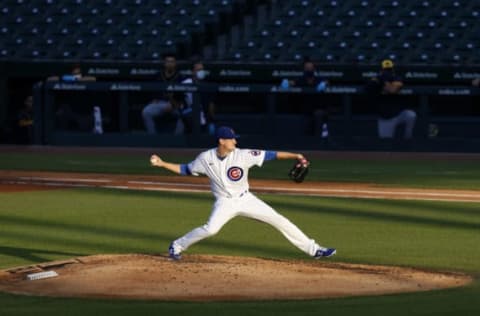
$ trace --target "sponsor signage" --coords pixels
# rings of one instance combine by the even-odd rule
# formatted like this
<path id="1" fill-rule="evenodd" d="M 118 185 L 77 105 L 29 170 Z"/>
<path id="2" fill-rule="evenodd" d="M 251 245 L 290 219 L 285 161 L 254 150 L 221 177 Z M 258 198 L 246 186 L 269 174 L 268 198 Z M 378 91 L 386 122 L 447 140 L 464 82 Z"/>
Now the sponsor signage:
<path id="1" fill-rule="evenodd" d="M 221 69 L 219 72 L 219 76 L 222 77 L 251 77 L 252 75 L 252 70 L 250 69 Z"/>
<path id="2" fill-rule="evenodd" d="M 438 89 L 438 94 L 441 95 L 471 95 L 472 92 L 471 89 L 467 88 L 448 88 L 444 89 Z"/>
<path id="3" fill-rule="evenodd" d="M 316 75 L 323 78 L 343 78 L 344 76 L 344 72 L 340 71 L 321 71 L 321 70 L 316 72 Z"/>
<path id="4" fill-rule="evenodd" d="M 110 90 L 113 91 L 121 90 L 122 91 L 140 91 L 142 90 L 142 86 L 138 84 L 129 84 L 115 83 L 110 86 Z"/>
<path id="5" fill-rule="evenodd" d="M 300 87 L 294 87 L 284 88 L 276 86 L 274 86 L 270 88 L 270 92 L 279 93 L 299 93 L 303 92 L 303 89 Z"/>
<path id="6" fill-rule="evenodd" d="M 168 85 L 166 89 L 167 91 L 171 91 L 188 92 L 194 92 L 198 91 L 198 87 L 190 85 Z"/>
<path id="7" fill-rule="evenodd" d="M 96 67 L 92 67 L 88 69 L 87 73 L 90 75 L 96 75 L 115 76 L 120 74 L 120 69 L 116 68 L 110 68 Z"/>
<path id="8" fill-rule="evenodd" d="M 205 68 L 210 71 L 209 81 L 214 82 L 234 84 L 239 83 L 262 83 L 270 85 L 278 82 L 283 78 L 298 78 L 302 76 L 303 72 L 301 65 L 297 63 L 269 64 L 232 64 L 206 63 Z M 408 84 L 423 83 L 434 85 L 464 84 L 469 85 L 472 80 L 480 77 L 480 66 L 438 66 L 416 65 L 404 65 L 398 64 L 396 68 L 397 73 L 402 76 Z M 143 78 L 147 79 L 157 76 L 163 66 L 158 63 L 100 63 L 81 63 L 82 68 L 86 74 L 93 76 L 113 79 L 117 77 L 128 80 L 128 76 L 135 79 Z M 364 84 L 366 80 L 375 76 L 380 69 L 379 65 L 318 64 L 316 76 L 327 78 L 334 84 L 343 82 L 348 83 Z M 2 76 L 7 77 L 41 77 L 45 78 L 63 73 L 70 67 L 70 63 L 56 61 L 58 62 L 13 62 L 3 63 Z M 190 63 L 180 63 L 179 67 L 182 74 L 191 75 Z"/>
<path id="9" fill-rule="evenodd" d="M 405 73 L 405 78 L 412 79 L 437 79 L 439 76 L 439 74 L 434 72 L 423 72 L 409 71 Z"/>
<path id="10" fill-rule="evenodd" d="M 273 70 L 272 75 L 272 77 L 276 78 L 293 77 L 300 77 L 304 74 L 303 73 L 302 71 L 294 70 Z"/>
<path id="11" fill-rule="evenodd" d="M 52 89 L 55 90 L 86 90 L 87 88 L 87 86 L 83 84 L 67 83 L 57 83 L 55 84 L 54 84 Z"/>
<path id="12" fill-rule="evenodd" d="M 159 71 L 158 69 L 148 68 L 132 68 L 129 73 L 133 76 L 149 76 L 156 75 L 160 72 Z"/>
<path id="13" fill-rule="evenodd" d="M 404 95 L 412 95 L 414 94 L 414 90 L 410 88 L 402 88 L 399 93 L 399 94 Z"/>
<path id="14" fill-rule="evenodd" d="M 246 86 L 228 85 L 222 85 L 218 86 L 218 91 L 221 92 L 242 92 L 242 93 L 246 92 L 250 92 L 251 90 L 250 86 Z"/>
<path id="15" fill-rule="evenodd" d="M 470 80 L 477 79 L 475 78 L 480 78 L 480 72 L 455 72 L 453 75 L 453 79 L 459 79 L 466 80 L 464 79 Z"/>
<path id="16" fill-rule="evenodd" d="M 272 78 L 283 78 L 302 77 L 303 75 L 303 71 L 297 70 L 273 70 L 271 73 Z M 343 78 L 345 75 L 343 71 L 325 70 L 319 70 L 315 72 L 315 76 L 323 78 Z"/>
<path id="17" fill-rule="evenodd" d="M 327 87 L 325 90 L 325 92 L 338 94 L 353 94 L 358 93 L 360 92 L 359 88 L 355 87 L 339 86 L 330 86 L 332 87 Z"/>
<path id="18" fill-rule="evenodd" d="M 56 90 L 81 91 L 85 90 L 98 91 L 158 91 L 185 92 L 189 93 L 202 92 L 243 93 L 296 93 L 319 94 L 325 93 L 334 94 L 360 94 L 364 92 L 364 86 L 360 85 L 332 85 L 326 88 L 325 91 L 318 91 L 314 88 L 295 87 L 283 88 L 277 85 L 254 84 L 250 85 L 232 84 L 223 84 L 219 85 L 212 83 L 199 85 L 181 84 L 168 85 L 149 82 L 142 83 L 116 82 L 103 82 L 75 83 L 67 83 L 59 82 L 46 85 L 47 89 Z M 400 95 L 436 95 L 461 96 L 480 95 L 480 89 L 468 87 L 449 87 L 445 88 L 440 86 L 409 85 L 400 91 Z"/>
<path id="19" fill-rule="evenodd" d="M 373 78 L 377 76 L 378 72 L 372 71 L 365 71 L 367 72 L 362 72 L 361 77 L 364 78 Z"/>

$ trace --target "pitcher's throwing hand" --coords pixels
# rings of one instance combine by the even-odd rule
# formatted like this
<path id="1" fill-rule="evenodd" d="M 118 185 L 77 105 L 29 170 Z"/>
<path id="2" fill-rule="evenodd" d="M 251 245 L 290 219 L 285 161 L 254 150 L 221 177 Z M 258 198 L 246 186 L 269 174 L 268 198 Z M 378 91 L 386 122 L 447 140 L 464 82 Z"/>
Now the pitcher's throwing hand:
<path id="1" fill-rule="evenodd" d="M 160 157 L 156 155 L 152 155 L 150 158 L 150 162 L 152 166 L 162 167 L 161 166 L 162 162 L 163 162 L 161 158 Z"/>

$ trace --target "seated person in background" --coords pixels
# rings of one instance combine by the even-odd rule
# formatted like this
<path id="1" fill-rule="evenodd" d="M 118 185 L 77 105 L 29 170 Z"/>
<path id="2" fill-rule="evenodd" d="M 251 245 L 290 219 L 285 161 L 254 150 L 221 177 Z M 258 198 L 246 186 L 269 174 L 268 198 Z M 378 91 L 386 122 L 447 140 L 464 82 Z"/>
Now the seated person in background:
<path id="1" fill-rule="evenodd" d="M 329 108 L 325 105 L 321 104 L 319 101 L 318 95 L 314 94 L 303 94 L 301 97 L 300 104 L 302 111 L 308 118 L 309 125 L 308 128 L 314 135 L 321 135 L 322 138 L 328 138 L 329 134 L 328 130 Z M 307 58 L 303 61 L 303 76 L 299 79 L 295 81 L 286 81 L 286 79 L 282 80 L 281 88 L 288 88 L 289 85 L 314 88 L 320 92 L 324 91 L 328 84 L 328 81 L 315 75 L 316 69 L 314 62 Z"/>
<path id="2" fill-rule="evenodd" d="M 92 76 L 84 76 L 81 69 L 80 65 L 76 64 L 72 66 L 72 69 L 70 73 L 59 76 L 51 76 L 47 78 L 47 81 L 63 81 L 67 82 L 82 81 L 96 81 L 96 77 Z"/>
<path id="3" fill-rule="evenodd" d="M 171 113 L 177 120 L 175 129 L 174 134 L 176 135 L 187 134 L 191 133 L 193 126 L 193 120 L 192 109 L 190 101 L 186 93 L 180 92 L 173 92 L 170 97 Z"/>
<path id="4" fill-rule="evenodd" d="M 202 92 L 198 94 L 198 99 L 197 99 L 200 103 L 200 124 L 202 131 L 207 131 L 212 135 L 215 131 L 215 124 L 214 113 L 215 109 L 214 96 L 212 93 Z M 186 79 L 181 82 L 184 84 L 201 84 L 205 80 L 206 74 L 203 63 L 198 61 L 193 64 L 192 71 L 192 77 Z M 192 93 L 186 93 L 187 102 L 190 106 L 193 105 L 194 99 Z"/>
<path id="5" fill-rule="evenodd" d="M 88 131 L 92 129 L 93 123 L 93 119 L 91 115 L 94 107 L 79 106 L 74 104 L 76 100 L 68 100 L 64 103 L 60 103 L 55 113 L 56 119 L 56 128 L 63 130 Z M 91 82 L 96 81 L 96 77 L 92 76 L 83 76 L 80 64 L 74 64 L 70 73 L 58 76 L 58 75 L 48 77 L 47 81 L 77 82 Z"/>
<path id="6" fill-rule="evenodd" d="M 23 107 L 21 109 L 18 114 L 17 121 L 17 139 L 19 143 L 24 144 L 28 144 L 32 143 L 33 139 L 33 100 L 32 96 L 28 96 L 24 101 Z"/>
<path id="7" fill-rule="evenodd" d="M 157 132 L 155 121 L 157 117 L 172 113 L 173 108 L 171 103 L 172 99 L 172 93 L 161 92 L 163 93 L 159 98 L 153 100 L 143 108 L 142 115 L 145 127 L 148 133 L 153 134 Z M 176 58 L 173 54 L 165 54 L 163 60 L 164 62 L 163 67 L 157 79 L 159 82 L 170 83 L 181 83 L 181 78 L 180 73 L 177 71 Z"/>
<path id="8" fill-rule="evenodd" d="M 476 87 L 480 87 L 480 78 L 475 78 L 477 79 L 472 80 L 472 86 Z"/>
<path id="9" fill-rule="evenodd" d="M 394 96 L 399 93 L 403 86 L 403 80 L 394 72 L 394 65 L 392 61 L 387 59 L 381 62 L 381 70 L 377 76 L 371 79 L 366 88 L 367 93 L 371 95 L 376 104 L 378 113 L 378 134 L 380 138 L 393 138 L 398 125 L 405 125 L 404 139 L 411 139 L 417 116 L 415 111 L 409 109 L 399 102 L 400 100 Z"/>
<path id="10" fill-rule="evenodd" d="M 194 98 L 194 93 L 174 93 L 172 97 L 172 105 L 174 110 L 179 117 L 176 128 L 175 134 L 185 133 L 190 134 L 193 129 L 193 105 L 196 99 L 200 104 L 200 114 L 199 121 L 202 132 L 208 130 L 211 134 L 215 131 L 214 118 L 214 104 L 212 95 L 209 93 L 201 92 Z M 186 79 L 181 82 L 183 84 L 198 84 L 202 82 L 206 75 L 203 63 L 201 62 L 194 62 L 192 69 L 192 77 Z"/>

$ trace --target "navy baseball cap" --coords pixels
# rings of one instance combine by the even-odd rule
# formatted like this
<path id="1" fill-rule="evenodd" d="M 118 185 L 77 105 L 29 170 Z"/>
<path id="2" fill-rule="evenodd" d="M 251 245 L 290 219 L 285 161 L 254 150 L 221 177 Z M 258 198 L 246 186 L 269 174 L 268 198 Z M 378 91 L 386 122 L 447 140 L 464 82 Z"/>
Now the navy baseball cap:
<path id="1" fill-rule="evenodd" d="M 225 126 L 221 126 L 216 130 L 215 135 L 217 139 L 235 139 L 239 138 L 239 135 L 236 134 L 234 130 L 230 127 Z"/>

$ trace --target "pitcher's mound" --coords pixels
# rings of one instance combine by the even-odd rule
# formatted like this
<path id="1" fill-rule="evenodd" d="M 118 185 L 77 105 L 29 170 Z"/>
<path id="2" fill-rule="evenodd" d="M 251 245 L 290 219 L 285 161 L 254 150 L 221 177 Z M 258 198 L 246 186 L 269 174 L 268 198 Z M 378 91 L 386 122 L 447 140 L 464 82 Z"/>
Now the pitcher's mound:
<path id="1" fill-rule="evenodd" d="M 323 261 L 293 261 L 238 257 L 195 255 L 185 255 L 181 261 L 173 261 L 163 256 L 133 254 L 131 255 L 98 255 L 0 271 L 0 291 L 20 294 L 62 297 L 88 297 L 195 301 L 307 299 L 331 297 L 366 295 L 420 291 L 462 286 L 470 282 L 471 278 L 465 275 L 449 273 L 437 273 L 408 268 L 330 263 Z M 55 271 L 59 276 L 29 281 L 27 276 L 37 272 Z"/>

